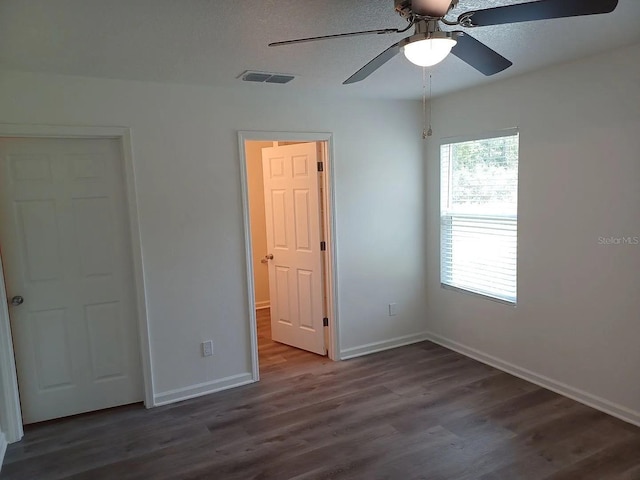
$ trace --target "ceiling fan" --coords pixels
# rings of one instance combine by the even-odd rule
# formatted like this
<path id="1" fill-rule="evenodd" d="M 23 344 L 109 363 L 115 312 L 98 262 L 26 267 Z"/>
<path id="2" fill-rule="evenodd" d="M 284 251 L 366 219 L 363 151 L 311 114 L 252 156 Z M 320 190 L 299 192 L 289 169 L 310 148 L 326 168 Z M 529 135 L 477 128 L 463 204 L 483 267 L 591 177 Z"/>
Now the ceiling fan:
<path id="1" fill-rule="evenodd" d="M 539 20 L 609 13 L 616 8 L 619 0 L 540 0 L 467 12 L 460 15 L 454 21 L 445 17 L 461 0 L 394 0 L 395 11 L 408 21 L 408 26 L 403 29 L 393 28 L 361 31 L 275 42 L 268 46 L 281 46 L 321 40 L 363 35 L 403 33 L 414 27 L 414 34 L 401 40 L 388 48 L 342 83 L 349 84 L 363 80 L 402 51 L 411 62 L 424 67 L 437 64 L 451 53 L 485 75 L 490 76 L 500 72 L 511 66 L 512 62 L 462 30 L 442 31 L 440 26 L 471 28 Z"/>

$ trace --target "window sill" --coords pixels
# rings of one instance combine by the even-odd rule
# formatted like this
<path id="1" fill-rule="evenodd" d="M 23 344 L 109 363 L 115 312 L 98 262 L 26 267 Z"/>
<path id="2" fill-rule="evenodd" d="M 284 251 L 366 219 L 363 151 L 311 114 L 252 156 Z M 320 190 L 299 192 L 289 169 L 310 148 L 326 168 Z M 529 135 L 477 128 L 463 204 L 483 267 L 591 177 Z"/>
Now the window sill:
<path id="1" fill-rule="evenodd" d="M 499 298 L 493 297 L 489 295 L 476 292 L 462 288 L 442 283 L 440 284 L 441 288 L 477 297 L 488 300 L 505 305 L 513 307 L 517 307 L 517 301 L 513 301 Z"/>

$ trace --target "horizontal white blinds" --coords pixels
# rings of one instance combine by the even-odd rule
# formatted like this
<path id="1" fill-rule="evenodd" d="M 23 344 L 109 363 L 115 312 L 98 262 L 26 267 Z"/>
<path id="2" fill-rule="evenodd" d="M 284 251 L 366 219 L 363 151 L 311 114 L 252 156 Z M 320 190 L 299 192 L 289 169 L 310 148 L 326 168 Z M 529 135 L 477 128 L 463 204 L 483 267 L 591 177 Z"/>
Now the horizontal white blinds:
<path id="1" fill-rule="evenodd" d="M 516 301 L 517 234 L 517 220 L 516 216 L 441 215 L 441 281 L 445 284 L 512 302 Z"/>
<path id="2" fill-rule="evenodd" d="M 516 135 L 443 145 L 441 149 L 441 186 L 442 190 L 441 205 L 441 283 L 513 303 L 517 301 L 517 187 L 518 139 Z"/>

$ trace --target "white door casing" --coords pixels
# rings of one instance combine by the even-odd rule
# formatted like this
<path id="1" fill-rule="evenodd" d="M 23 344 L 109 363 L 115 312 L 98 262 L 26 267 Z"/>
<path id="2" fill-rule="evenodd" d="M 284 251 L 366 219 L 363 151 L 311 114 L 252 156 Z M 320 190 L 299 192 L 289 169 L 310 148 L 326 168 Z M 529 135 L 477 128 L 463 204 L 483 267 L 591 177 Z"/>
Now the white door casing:
<path id="1" fill-rule="evenodd" d="M 25 298 L 22 305 L 10 307 L 10 312 L 24 424 L 139 401 L 143 399 L 134 286 L 126 207 L 126 193 L 122 168 L 120 143 L 113 139 L 54 139 L 0 138 L 0 243 L 9 299 L 17 294 Z"/>
<path id="2" fill-rule="evenodd" d="M 317 169 L 318 147 L 317 143 L 304 143 L 262 149 L 262 155 L 267 235 L 268 255 L 274 255 L 269 261 L 269 280 L 272 336 L 273 340 L 322 355 L 326 354 L 323 326 L 323 291 L 321 239 L 319 182 Z"/>

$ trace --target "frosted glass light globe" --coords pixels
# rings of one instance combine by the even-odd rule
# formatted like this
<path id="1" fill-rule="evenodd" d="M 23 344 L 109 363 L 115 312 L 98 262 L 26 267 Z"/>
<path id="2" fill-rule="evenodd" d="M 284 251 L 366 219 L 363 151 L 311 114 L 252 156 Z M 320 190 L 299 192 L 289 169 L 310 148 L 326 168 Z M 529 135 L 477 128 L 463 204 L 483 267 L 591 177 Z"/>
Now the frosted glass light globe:
<path id="1" fill-rule="evenodd" d="M 435 65 L 439 63 L 445 59 L 451 51 L 452 48 L 456 45 L 457 41 L 451 38 L 430 38 L 409 43 L 404 47 L 404 54 L 407 59 L 418 66 L 427 67 Z"/>

